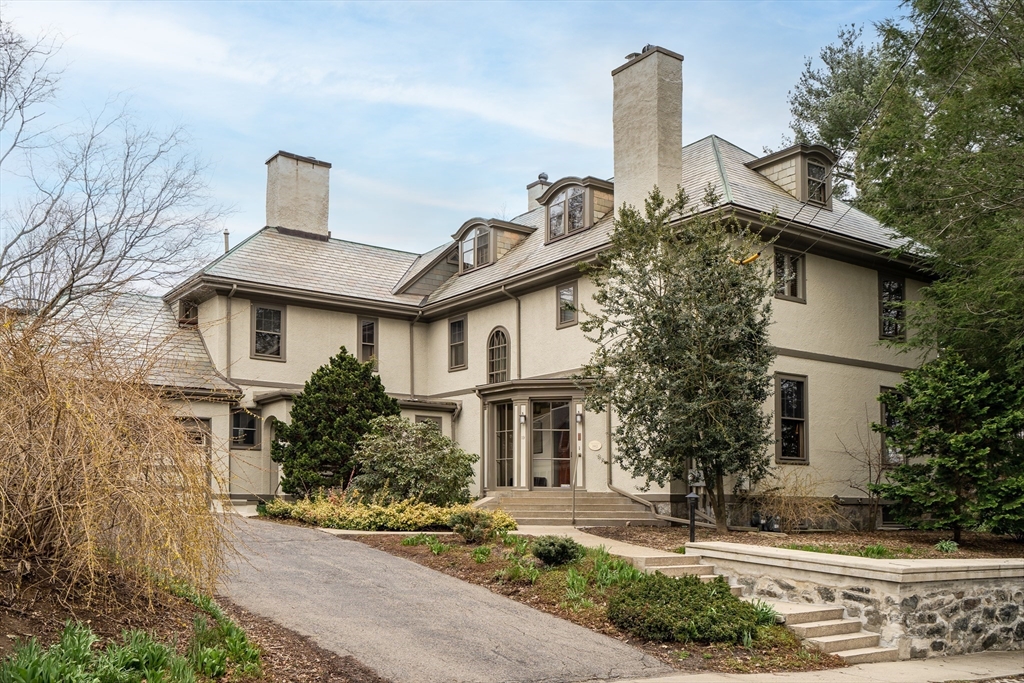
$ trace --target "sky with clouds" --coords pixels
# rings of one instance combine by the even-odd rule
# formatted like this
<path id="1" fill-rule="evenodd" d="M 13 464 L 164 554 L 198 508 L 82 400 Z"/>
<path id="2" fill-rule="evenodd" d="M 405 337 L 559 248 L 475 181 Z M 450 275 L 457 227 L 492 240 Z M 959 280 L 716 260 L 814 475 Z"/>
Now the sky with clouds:
<path id="1" fill-rule="evenodd" d="M 511 218 L 526 209 L 526 186 L 543 170 L 553 179 L 569 175 L 607 177 L 612 174 L 611 71 L 647 42 L 684 54 L 684 143 L 715 133 L 754 153 L 779 144 L 790 120 L 786 96 L 802 72 L 804 58 L 833 40 L 841 24 L 869 24 L 901 13 L 895 1 L 795 2 L 450 2 L 446 3 L 218 2 L 73 2 L 5 0 L 0 9 L 22 34 L 33 36 L 50 29 L 63 37 L 61 91 L 48 118 L 69 124 L 115 97 L 128 98 L 138 118 L 156 127 L 187 126 L 197 152 L 209 162 L 209 182 L 214 200 L 232 209 L 224 223 L 235 243 L 264 225 L 265 160 L 280 149 L 332 162 L 330 226 L 333 236 L 419 253 L 439 245 L 470 216 Z"/>

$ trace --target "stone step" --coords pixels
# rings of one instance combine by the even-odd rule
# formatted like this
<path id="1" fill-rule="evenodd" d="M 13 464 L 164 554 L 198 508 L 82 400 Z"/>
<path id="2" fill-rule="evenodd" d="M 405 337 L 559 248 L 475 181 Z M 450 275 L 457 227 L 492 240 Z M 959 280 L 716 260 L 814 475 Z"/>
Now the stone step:
<path id="1" fill-rule="evenodd" d="M 638 569 L 653 568 L 667 566 L 695 565 L 700 563 L 700 557 L 673 553 L 672 555 L 659 556 L 641 557 L 633 558 L 632 562 Z"/>
<path id="2" fill-rule="evenodd" d="M 860 632 L 862 624 L 858 619 L 835 619 L 788 625 L 791 631 L 801 638 L 811 638 Z"/>
<path id="3" fill-rule="evenodd" d="M 739 597 L 743 597 L 743 586 L 730 586 L 730 591 L 734 596 Z"/>
<path id="4" fill-rule="evenodd" d="M 659 572 L 667 576 L 676 577 L 686 575 L 708 576 L 710 581 L 714 579 L 714 566 L 708 565 L 693 564 L 689 565 L 665 566 L 652 567 L 648 567 L 643 570 L 647 573 L 654 573 Z"/>
<path id="5" fill-rule="evenodd" d="M 842 651 L 853 650 L 877 647 L 879 645 L 880 635 L 876 633 L 871 633 L 864 631 L 849 633 L 809 638 L 805 640 L 807 644 L 823 652 L 830 653 L 836 653 Z"/>
<path id="6" fill-rule="evenodd" d="M 764 600 L 754 595 L 754 599 L 759 599 L 771 605 L 782 619 L 782 623 L 791 626 L 811 622 L 836 620 L 844 618 L 845 607 L 830 607 L 819 605 L 807 605 L 795 603 L 778 602 L 770 600 Z"/>
<path id="7" fill-rule="evenodd" d="M 852 665 L 856 664 L 897 661 L 899 653 L 897 648 L 876 646 L 840 651 L 833 653 L 843 659 L 846 664 Z"/>
<path id="8" fill-rule="evenodd" d="M 555 510 L 560 511 L 572 511 L 572 503 L 556 502 L 511 502 L 507 501 L 497 505 L 501 509 L 510 513 L 516 512 L 545 511 Z M 647 509 L 640 505 L 629 503 L 624 504 L 614 503 L 577 503 L 576 511 L 632 511 L 648 513 Z"/>
<path id="9" fill-rule="evenodd" d="M 577 526 L 581 521 L 585 521 L 587 526 L 624 526 L 628 524 L 632 526 L 667 526 L 668 522 L 652 518 L 646 519 L 597 518 L 589 518 L 585 520 L 577 519 Z M 520 524 L 542 526 L 571 526 L 571 518 L 567 516 L 555 516 L 551 517 L 543 517 L 515 518 Z"/>
<path id="10" fill-rule="evenodd" d="M 500 498 L 537 497 L 558 497 L 562 496 L 567 497 L 571 497 L 572 493 L 571 489 L 545 489 L 523 490 L 515 489 L 498 492 L 492 492 L 490 495 Z M 590 498 L 629 499 L 613 492 L 593 492 L 577 489 L 576 493 L 577 499 L 584 498 Z"/>

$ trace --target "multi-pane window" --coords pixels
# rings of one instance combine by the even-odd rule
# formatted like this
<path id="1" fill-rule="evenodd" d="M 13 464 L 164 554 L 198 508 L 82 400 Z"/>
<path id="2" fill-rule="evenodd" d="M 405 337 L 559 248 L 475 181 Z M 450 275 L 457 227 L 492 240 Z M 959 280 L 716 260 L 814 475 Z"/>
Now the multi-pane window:
<path id="1" fill-rule="evenodd" d="M 804 255 L 786 252 L 776 249 L 774 257 L 775 297 L 804 302 L 805 298 L 804 287 L 805 283 L 804 270 Z"/>
<path id="2" fill-rule="evenodd" d="M 882 459 L 882 464 L 888 466 L 893 466 L 901 464 L 904 462 L 903 454 L 882 435 L 881 447 Z M 898 424 L 896 418 L 890 413 L 885 403 L 881 403 L 881 414 L 882 424 L 887 428 L 895 428 Z M 882 393 L 896 393 L 895 388 L 883 387 L 881 389 Z"/>
<path id="3" fill-rule="evenodd" d="M 495 462 L 496 468 L 495 485 L 499 487 L 514 486 L 514 430 L 515 420 L 513 403 L 498 403 L 494 406 L 495 442 Z"/>
<path id="4" fill-rule="evenodd" d="M 508 381 L 508 338 L 503 329 L 495 329 L 489 337 L 487 350 L 488 356 L 488 384 Z"/>
<path id="5" fill-rule="evenodd" d="M 905 331 L 903 322 L 904 316 L 903 303 L 905 299 L 905 281 L 903 277 L 879 274 L 879 309 L 880 321 L 879 336 L 883 339 L 900 339 L 904 337 Z"/>
<path id="6" fill-rule="evenodd" d="M 804 463 L 808 462 L 807 443 L 807 383 L 805 377 L 799 376 L 777 375 L 776 380 L 776 454 L 778 462 Z"/>
<path id="7" fill-rule="evenodd" d="M 820 204 L 825 204 L 827 197 L 827 185 L 828 169 L 823 165 L 809 160 L 807 164 L 808 201 Z"/>
<path id="8" fill-rule="evenodd" d="M 416 415 L 414 419 L 416 424 L 423 423 L 427 423 L 435 425 L 439 432 L 442 428 L 442 420 L 439 416 Z"/>
<path id="9" fill-rule="evenodd" d="M 532 453 L 531 468 L 534 487 L 561 487 L 570 485 L 571 431 L 570 401 L 534 401 L 532 405 Z"/>
<path id="10" fill-rule="evenodd" d="M 552 199 L 548 206 L 548 239 L 554 239 L 581 230 L 586 226 L 585 216 L 586 200 L 586 190 L 582 187 L 572 187 L 561 192 Z"/>
<path id="11" fill-rule="evenodd" d="M 559 328 L 577 324 L 577 311 L 576 282 L 572 282 L 556 287 L 557 301 L 557 322 L 556 326 Z"/>
<path id="12" fill-rule="evenodd" d="M 255 305 L 253 315 L 253 337 L 252 352 L 254 356 L 278 359 L 283 359 L 283 339 L 284 313 L 283 308 Z"/>
<path id="13" fill-rule="evenodd" d="M 465 369 L 467 365 L 466 344 L 466 317 L 457 318 L 449 320 L 449 371 Z"/>
<path id="14" fill-rule="evenodd" d="M 237 449 L 247 449 L 254 450 L 260 448 L 259 427 L 261 422 L 258 414 L 252 410 L 244 409 L 237 409 L 232 412 L 231 438 L 230 447 Z"/>
<path id="15" fill-rule="evenodd" d="M 374 362 L 376 365 L 377 355 L 377 346 L 378 342 L 377 337 L 378 322 L 374 319 L 359 318 L 359 333 L 360 337 L 359 352 L 359 360 L 362 362 Z"/>
<path id="16" fill-rule="evenodd" d="M 490 262 L 490 228 L 480 227 L 469 233 L 462 241 L 462 271 L 465 272 L 486 264 Z"/>

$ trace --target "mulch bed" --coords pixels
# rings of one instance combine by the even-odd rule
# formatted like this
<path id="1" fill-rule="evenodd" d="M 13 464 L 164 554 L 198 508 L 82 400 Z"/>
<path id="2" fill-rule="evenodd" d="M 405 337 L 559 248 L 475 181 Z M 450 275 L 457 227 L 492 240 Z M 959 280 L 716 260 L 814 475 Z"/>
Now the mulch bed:
<path id="1" fill-rule="evenodd" d="M 750 649 L 730 644 L 705 645 L 693 643 L 658 643 L 639 640 L 620 630 L 607 620 L 605 605 L 595 601 L 595 607 L 573 610 L 565 605 L 562 587 L 540 580 L 535 584 L 502 582 L 495 578 L 496 572 L 507 564 L 500 546 L 493 546 L 490 559 L 483 563 L 477 563 L 470 557 L 475 546 L 467 545 L 457 535 L 438 535 L 439 540 L 451 546 L 451 550 L 435 556 L 427 546 L 402 546 L 403 536 L 382 535 L 366 536 L 346 536 L 346 540 L 355 540 L 393 555 L 402 557 L 462 580 L 486 587 L 493 592 L 616 639 L 642 650 L 675 668 L 687 671 L 758 672 L 821 670 L 843 666 L 842 660 L 833 655 L 807 652 L 800 648 L 795 638 L 784 632 L 783 642 Z"/>
<path id="2" fill-rule="evenodd" d="M 149 599 L 129 597 L 135 594 L 129 586 L 115 585 L 104 596 L 89 603 L 79 600 L 65 600 L 63 594 L 46 582 L 35 585 L 27 584 L 17 589 L 9 575 L 0 571 L 0 661 L 12 654 L 16 643 L 34 637 L 46 647 L 58 639 L 66 621 L 75 620 L 85 623 L 104 642 L 109 639 L 119 639 L 123 629 L 138 629 L 150 632 L 161 642 L 176 642 L 181 651 L 191 636 L 193 618 L 200 612 L 186 600 L 161 592 Z M 243 610 L 223 597 L 218 597 L 217 602 L 246 632 L 249 638 L 261 648 L 264 676 L 261 680 L 267 683 L 388 683 L 373 671 L 349 656 L 342 657 L 317 646 L 313 641 L 271 621 Z"/>
<path id="3" fill-rule="evenodd" d="M 936 550 L 934 546 L 941 540 L 952 539 L 952 533 L 948 531 L 923 531 L 909 530 L 865 532 L 831 532 L 784 534 L 764 532 L 731 532 L 723 533 L 699 527 L 696 531 L 696 542 L 718 541 L 777 547 L 796 545 L 828 546 L 833 549 L 854 552 L 868 546 L 881 545 L 889 549 L 899 559 L 1024 558 L 1024 545 L 1009 537 L 983 533 L 963 533 L 959 549 L 951 554 Z M 689 530 L 685 527 L 659 527 L 632 526 L 628 527 L 594 527 L 583 529 L 588 533 L 611 539 L 648 547 L 671 551 L 685 545 L 689 539 Z"/>

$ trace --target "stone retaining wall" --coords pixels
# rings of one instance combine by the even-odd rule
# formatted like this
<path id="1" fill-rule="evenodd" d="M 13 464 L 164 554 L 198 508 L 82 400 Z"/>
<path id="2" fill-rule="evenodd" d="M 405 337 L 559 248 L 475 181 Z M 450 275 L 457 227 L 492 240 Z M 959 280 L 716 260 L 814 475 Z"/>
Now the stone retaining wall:
<path id="1" fill-rule="evenodd" d="M 687 554 L 699 555 L 745 588 L 745 594 L 792 602 L 844 606 L 848 617 L 860 619 L 866 630 L 881 634 L 881 645 L 899 648 L 901 660 L 990 650 L 1024 650 L 1024 560 L 879 560 L 730 543 L 696 543 L 687 545 Z"/>

